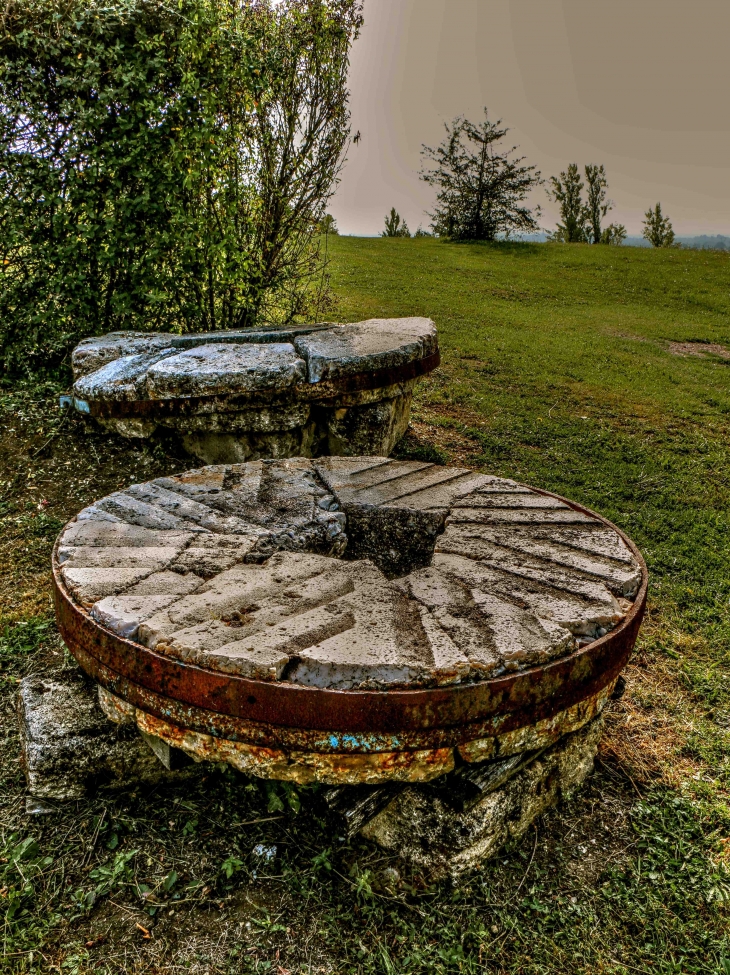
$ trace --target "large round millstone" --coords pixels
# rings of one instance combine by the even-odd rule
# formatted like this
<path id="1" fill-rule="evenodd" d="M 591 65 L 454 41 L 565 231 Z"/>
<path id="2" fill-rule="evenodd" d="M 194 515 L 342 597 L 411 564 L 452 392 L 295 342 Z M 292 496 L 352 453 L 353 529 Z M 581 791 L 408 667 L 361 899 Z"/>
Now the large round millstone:
<path id="1" fill-rule="evenodd" d="M 101 703 L 116 720 L 134 720 L 145 731 L 199 756 L 228 761 L 257 774 L 308 781 L 427 780 L 453 767 L 456 753 L 467 762 L 538 748 L 581 726 L 600 711 L 634 643 L 645 601 L 646 571 L 637 549 L 612 524 L 564 500 L 511 481 L 467 470 L 375 457 L 296 459 L 213 466 L 132 486 L 86 507 L 61 533 L 54 554 L 57 612 L 68 647 L 105 689 Z"/>
<path id="2" fill-rule="evenodd" d="M 126 436 L 146 437 L 155 434 L 176 437 L 185 449 L 207 463 L 244 461 L 261 457 L 311 456 L 326 454 L 388 453 L 407 428 L 413 387 L 417 378 L 438 366 L 439 356 L 435 326 L 428 318 L 375 319 L 344 325 L 328 324 L 256 331 L 227 331 L 181 335 L 157 333 L 119 332 L 84 340 L 75 348 L 72 359 L 75 380 L 71 400 L 77 410 L 95 417 L 100 423 Z"/>

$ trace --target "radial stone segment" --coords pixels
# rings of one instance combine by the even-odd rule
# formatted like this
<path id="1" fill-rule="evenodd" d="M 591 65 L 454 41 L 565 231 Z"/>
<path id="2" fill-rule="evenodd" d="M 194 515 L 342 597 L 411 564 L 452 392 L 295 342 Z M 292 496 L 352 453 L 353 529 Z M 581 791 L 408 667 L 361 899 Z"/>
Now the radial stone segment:
<path id="1" fill-rule="evenodd" d="M 296 459 L 213 466 L 132 486 L 86 507 L 62 532 L 54 553 L 57 615 L 64 638 L 82 666 L 102 684 L 101 702 L 109 716 L 132 710 L 140 729 L 198 757 L 224 761 L 257 775 L 300 781 L 350 782 L 425 781 L 450 771 L 456 764 L 482 762 L 546 748 L 599 714 L 634 644 L 646 597 L 646 569 L 637 549 L 612 524 L 564 500 L 511 481 L 467 470 L 374 457 Z"/>
<path id="2" fill-rule="evenodd" d="M 417 378 L 438 366 L 439 356 L 435 326 L 428 318 L 378 319 L 344 325 L 329 324 L 264 331 L 218 332 L 179 336 L 173 334 L 118 332 L 82 341 L 73 352 L 74 383 L 72 401 L 77 410 L 95 417 L 101 424 L 126 436 L 147 437 L 156 433 L 179 439 L 185 449 L 207 463 L 239 462 L 264 457 L 343 455 L 370 453 L 388 454 L 407 428 L 413 388 Z"/>

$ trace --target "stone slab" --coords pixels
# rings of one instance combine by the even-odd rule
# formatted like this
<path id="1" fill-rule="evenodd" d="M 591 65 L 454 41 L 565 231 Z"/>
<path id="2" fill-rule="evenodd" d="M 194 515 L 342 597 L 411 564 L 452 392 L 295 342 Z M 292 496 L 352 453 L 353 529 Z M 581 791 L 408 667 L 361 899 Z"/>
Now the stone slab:
<path id="1" fill-rule="evenodd" d="M 99 369 L 108 363 L 123 356 L 146 354 L 170 348 L 175 337 L 170 333 L 150 333 L 135 331 L 121 331 L 84 339 L 76 346 L 72 354 L 72 365 L 74 380 Z"/>
<path id="2" fill-rule="evenodd" d="M 116 358 L 95 371 L 86 373 L 74 383 L 73 389 L 74 397 L 86 402 L 97 400 L 116 401 L 124 401 L 128 402 L 148 398 L 147 387 L 148 369 L 163 360 L 174 355 L 176 350 L 169 348 L 162 348 L 153 351 Z"/>
<path id="3" fill-rule="evenodd" d="M 623 620 L 640 580 L 640 567 L 618 534 L 596 519 L 578 524 L 490 523 L 480 519 L 483 511 L 572 512 L 566 504 L 556 509 L 539 507 L 546 497 L 513 482 L 462 469 L 376 457 L 307 459 L 299 457 L 196 470 L 130 487 L 95 503 L 66 528 L 57 547 L 61 575 L 71 594 L 102 625 L 153 650 L 223 672 L 335 689 L 435 686 L 487 678 L 554 660 L 603 635 Z M 463 501 L 478 497 L 497 508 L 463 507 Z M 520 507 L 504 508 L 505 498 Z"/>
<path id="4" fill-rule="evenodd" d="M 434 353 L 438 349 L 435 325 L 428 319 L 422 318 L 401 319 L 372 319 L 362 322 L 337 326 L 296 339 L 295 348 L 307 361 L 309 382 L 316 383 L 344 376 L 400 366 Z"/>
<path id="5" fill-rule="evenodd" d="M 283 390 L 306 379 L 306 363 L 296 353 L 293 345 L 287 343 L 255 344 L 244 345 L 220 343 L 200 346 L 174 355 L 152 365 L 147 372 L 147 391 L 153 399 L 165 399 L 192 396 L 219 396 L 231 394 Z"/>

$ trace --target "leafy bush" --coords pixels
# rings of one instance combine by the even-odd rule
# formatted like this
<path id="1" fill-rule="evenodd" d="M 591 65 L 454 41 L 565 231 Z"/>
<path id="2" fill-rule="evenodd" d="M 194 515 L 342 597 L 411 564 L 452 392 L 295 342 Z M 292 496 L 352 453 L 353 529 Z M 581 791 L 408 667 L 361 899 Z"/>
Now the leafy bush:
<path id="1" fill-rule="evenodd" d="M 321 300 L 324 284 L 318 229 L 337 178 L 349 132 L 346 80 L 350 45 L 360 27 L 359 0 L 183 0 L 172 6 L 153 0 L 9 0 L 0 18 L 0 353 L 6 369 L 38 360 L 53 363 L 82 336 L 120 328 L 192 330 L 250 326 L 260 321 L 289 321 Z"/>

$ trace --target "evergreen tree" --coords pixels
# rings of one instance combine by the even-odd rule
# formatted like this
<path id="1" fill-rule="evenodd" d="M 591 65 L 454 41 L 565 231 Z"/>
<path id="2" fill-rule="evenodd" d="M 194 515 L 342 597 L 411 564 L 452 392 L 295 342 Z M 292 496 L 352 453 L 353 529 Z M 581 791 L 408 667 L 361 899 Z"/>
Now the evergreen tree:
<path id="1" fill-rule="evenodd" d="M 585 224 L 586 216 L 586 209 L 582 197 L 583 183 L 576 163 L 571 163 L 566 171 L 561 172 L 560 177 L 550 177 L 551 187 L 547 193 L 559 204 L 562 223 L 558 225 L 557 230 L 550 235 L 550 240 L 566 243 L 581 243 L 587 240 Z"/>
<path id="2" fill-rule="evenodd" d="M 438 188 L 436 203 L 431 225 L 436 234 L 454 240 L 470 240 L 493 241 L 499 236 L 508 237 L 515 232 L 538 230 L 539 208 L 531 209 L 524 202 L 530 191 L 543 181 L 535 166 L 523 165 L 525 157 L 511 158 L 517 147 L 501 150 L 500 143 L 509 130 L 501 127 L 501 120 L 492 123 L 485 108 L 483 121 L 477 124 L 459 116 L 449 125 L 445 125 L 447 136 L 436 149 L 423 145 L 422 154 L 428 168 L 421 168 L 420 177 L 427 183 Z"/>
<path id="3" fill-rule="evenodd" d="M 650 208 L 645 214 L 644 227 L 642 235 L 648 241 L 655 247 L 666 247 L 679 246 L 675 244 L 675 236 L 671 222 L 668 217 L 662 214 L 661 204 L 657 203 L 653 209 Z"/>

